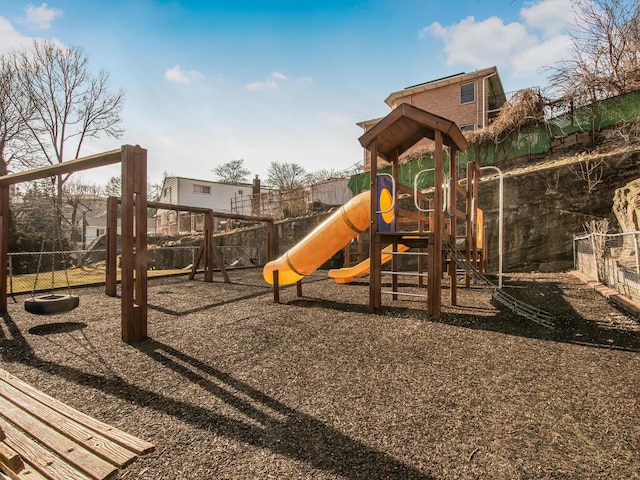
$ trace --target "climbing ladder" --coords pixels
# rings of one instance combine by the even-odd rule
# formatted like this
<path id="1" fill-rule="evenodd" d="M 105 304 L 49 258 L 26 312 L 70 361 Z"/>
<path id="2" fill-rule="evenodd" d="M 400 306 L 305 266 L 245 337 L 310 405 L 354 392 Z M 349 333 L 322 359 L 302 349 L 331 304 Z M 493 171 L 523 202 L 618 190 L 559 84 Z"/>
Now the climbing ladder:
<path id="1" fill-rule="evenodd" d="M 492 282 L 479 272 L 477 268 L 472 263 L 468 262 L 465 256 L 461 250 L 454 249 L 450 243 L 443 242 L 443 247 L 451 256 L 460 267 L 462 267 L 475 283 L 481 287 L 492 291 L 492 297 L 516 314 L 524 317 L 547 328 L 554 328 L 554 317 L 550 313 L 532 306 L 513 297 L 502 290 L 497 288 Z"/>

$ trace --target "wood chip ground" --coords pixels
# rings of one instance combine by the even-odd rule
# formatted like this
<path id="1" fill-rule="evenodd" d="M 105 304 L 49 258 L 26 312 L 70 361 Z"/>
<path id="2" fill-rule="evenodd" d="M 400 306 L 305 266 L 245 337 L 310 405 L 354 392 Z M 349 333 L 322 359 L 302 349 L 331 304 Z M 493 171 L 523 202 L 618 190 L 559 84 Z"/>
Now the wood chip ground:
<path id="1" fill-rule="evenodd" d="M 640 323 L 609 304 L 607 300 L 569 274 L 518 274 L 504 278 L 508 293 L 555 314 L 557 328 L 551 331 L 513 315 L 492 300 L 487 292 L 476 288 L 459 290 L 459 307 L 448 307 L 448 293 L 444 291 L 442 319 L 430 319 L 420 302 L 382 300 L 386 307 L 381 315 L 367 314 L 368 292 L 367 280 L 351 285 L 336 285 L 320 271 L 303 284 L 303 298 L 297 298 L 295 286 L 281 290 L 282 304 L 272 304 L 272 293 L 257 270 L 230 271 L 232 283 L 192 281 L 180 278 L 149 281 L 149 340 L 131 345 L 120 342 L 120 300 L 104 296 L 102 288 L 77 289 L 81 305 L 69 314 L 41 318 L 24 312 L 20 296 L 0 325 L 0 367 L 68 405 L 156 445 L 154 452 L 137 460 L 118 474 L 121 479 L 584 479 L 640 479 Z"/>

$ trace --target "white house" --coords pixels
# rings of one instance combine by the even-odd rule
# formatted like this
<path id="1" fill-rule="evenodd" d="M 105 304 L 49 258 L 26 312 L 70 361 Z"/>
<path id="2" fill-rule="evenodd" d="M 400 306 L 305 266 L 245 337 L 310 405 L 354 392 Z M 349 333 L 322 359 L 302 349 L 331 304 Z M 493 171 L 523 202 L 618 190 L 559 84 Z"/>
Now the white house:
<path id="1" fill-rule="evenodd" d="M 260 181 L 256 175 L 253 184 L 231 184 L 191 178 L 172 176 L 164 179 L 161 195 L 158 201 L 163 203 L 212 209 L 217 212 L 259 216 L 263 214 L 258 198 L 268 194 L 272 190 L 261 187 Z M 187 231 L 203 230 L 203 220 L 197 215 L 189 215 L 189 220 L 180 217 L 177 212 L 165 210 L 158 210 L 156 225 L 157 233 L 170 234 Z"/>

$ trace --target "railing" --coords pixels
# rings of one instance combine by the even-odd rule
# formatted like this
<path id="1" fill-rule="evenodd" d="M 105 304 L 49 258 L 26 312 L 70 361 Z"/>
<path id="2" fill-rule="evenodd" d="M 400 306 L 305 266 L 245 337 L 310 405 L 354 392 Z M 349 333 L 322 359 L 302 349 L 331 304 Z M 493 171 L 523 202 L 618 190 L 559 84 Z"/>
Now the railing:
<path id="1" fill-rule="evenodd" d="M 574 237 L 574 261 L 575 269 L 615 290 L 621 294 L 640 302 L 640 258 L 639 251 L 640 231 L 621 234 L 610 234 L 606 235 L 594 233 L 587 235 Z"/>
<path id="2" fill-rule="evenodd" d="M 490 112 L 502 109 L 505 104 L 510 104 L 513 98 L 520 92 L 524 90 L 531 90 L 535 92 L 540 96 L 540 87 L 529 87 L 529 88 L 508 92 L 499 95 L 489 96 L 488 99 L 488 111 Z"/>
<path id="3" fill-rule="evenodd" d="M 15 294 L 46 290 L 65 289 L 69 287 L 104 283 L 106 272 L 106 250 L 91 250 L 32 252 L 8 253 L 8 294 Z M 190 272 L 199 250 L 200 246 L 181 246 L 177 247 L 150 247 L 147 252 L 149 277 L 185 274 Z M 257 246 L 219 246 L 226 267 L 239 267 L 258 266 L 264 263 Z"/>

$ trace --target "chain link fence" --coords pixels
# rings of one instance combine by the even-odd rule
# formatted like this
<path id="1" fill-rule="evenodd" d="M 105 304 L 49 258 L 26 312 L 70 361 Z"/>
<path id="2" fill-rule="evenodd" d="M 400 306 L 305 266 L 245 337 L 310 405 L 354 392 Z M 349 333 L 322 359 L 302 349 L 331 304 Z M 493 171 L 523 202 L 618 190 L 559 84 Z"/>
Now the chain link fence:
<path id="1" fill-rule="evenodd" d="M 8 253 L 8 294 L 15 294 L 67 288 L 75 286 L 101 284 L 105 282 L 106 272 L 106 250 L 94 249 L 88 250 Z M 148 265 L 148 277 L 154 277 L 170 275 L 189 274 L 197 258 L 200 247 L 194 246 L 156 247 L 151 245 L 147 251 Z M 230 246 L 219 246 L 226 268 L 235 268 L 257 266 L 263 263 L 258 246 L 234 245 Z M 200 269 L 204 268 L 201 262 Z M 214 269 L 219 267 L 214 264 Z"/>
<path id="2" fill-rule="evenodd" d="M 620 234 L 606 234 L 592 233 L 588 235 L 574 237 L 574 264 L 576 269 L 589 277 L 602 283 L 633 300 L 640 301 L 640 258 L 639 251 L 640 231 Z"/>

